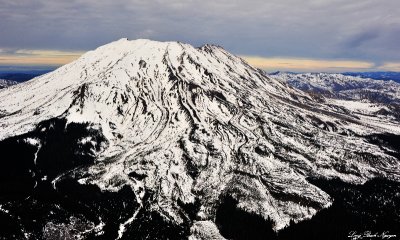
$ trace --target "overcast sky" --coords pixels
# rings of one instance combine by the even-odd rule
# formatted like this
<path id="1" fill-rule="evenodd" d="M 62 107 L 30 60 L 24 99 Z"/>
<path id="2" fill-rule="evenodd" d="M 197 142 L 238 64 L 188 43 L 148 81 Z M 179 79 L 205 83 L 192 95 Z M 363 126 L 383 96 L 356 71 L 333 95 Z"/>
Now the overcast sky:
<path id="1" fill-rule="evenodd" d="M 0 65 L 9 64 L 60 64 L 70 61 L 83 52 L 123 37 L 131 39 L 144 38 L 163 41 L 168 40 L 187 42 L 195 46 L 210 43 L 221 45 L 230 52 L 244 57 L 251 63 L 268 70 L 331 71 L 356 70 L 400 70 L 400 0 L 228 0 L 181 0 L 157 1 L 145 0 L 116 0 L 112 1 L 98 0 L 67 0 L 63 1 L 37 0 L 0 0 Z"/>

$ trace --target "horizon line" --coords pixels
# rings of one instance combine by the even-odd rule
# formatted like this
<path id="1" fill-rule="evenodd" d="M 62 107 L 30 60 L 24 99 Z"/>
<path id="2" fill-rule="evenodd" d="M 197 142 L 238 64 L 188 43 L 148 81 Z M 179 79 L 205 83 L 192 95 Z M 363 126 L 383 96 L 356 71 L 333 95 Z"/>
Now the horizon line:
<path id="1" fill-rule="evenodd" d="M 244 55 L 238 54 L 237 56 L 242 58 L 251 65 L 265 71 L 272 72 L 280 71 L 285 72 L 330 72 L 334 73 L 347 72 L 366 72 L 381 71 L 386 72 L 390 71 L 395 72 L 400 72 L 400 62 L 392 62 L 388 61 L 378 65 L 371 61 L 347 59 L 326 59 L 316 58 L 294 57 L 268 56 Z M 44 50 L 34 50 L 21 49 L 13 51 L 0 53 L 0 67 L 47 67 L 56 68 L 72 62 L 85 53 L 85 51 Z"/>

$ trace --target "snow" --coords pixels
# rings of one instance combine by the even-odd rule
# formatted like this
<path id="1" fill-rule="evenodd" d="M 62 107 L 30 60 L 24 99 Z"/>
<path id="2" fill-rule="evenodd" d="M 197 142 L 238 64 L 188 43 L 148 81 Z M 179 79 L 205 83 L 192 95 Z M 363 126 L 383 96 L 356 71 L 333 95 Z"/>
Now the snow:
<path id="1" fill-rule="evenodd" d="M 122 224 L 121 223 L 118 231 L 118 235 L 117 239 L 121 239 L 122 238 L 124 233 L 126 230 L 126 226 L 132 223 L 141 209 L 141 207 L 137 210 L 136 210 L 132 217 L 131 217 L 123 223 Z"/>
<path id="2" fill-rule="evenodd" d="M 154 202 L 150 203 L 151 210 L 162 212 L 164 217 L 178 224 L 186 221 L 176 202 L 193 203 L 196 198 L 201 198 L 202 210 L 199 214 L 203 222 L 196 222 L 193 231 L 203 231 L 214 228 L 215 210 L 221 194 L 233 194 L 238 200 L 242 209 L 273 219 L 276 231 L 286 226 L 290 220 L 300 221 L 311 217 L 321 209 L 328 207 L 332 201 L 329 195 L 307 181 L 307 177 L 314 176 L 338 177 L 348 182 L 359 183 L 378 176 L 399 179 L 400 164 L 377 146 L 367 143 L 362 136 L 374 133 L 400 133 L 399 124 L 391 118 L 365 115 L 379 107 L 365 102 L 334 100 L 319 102 L 305 92 L 288 87 L 281 79 L 266 75 L 261 71 L 250 66 L 241 59 L 216 46 L 208 45 L 198 48 L 178 42 L 159 42 L 142 39 L 132 41 L 121 39 L 88 52 L 77 60 L 45 75 L 0 91 L 0 140 L 26 133 L 34 129 L 42 121 L 57 117 L 64 118 L 69 122 L 88 123 L 95 128 L 101 130 L 110 145 L 96 156 L 96 164 L 84 169 L 75 169 L 70 172 L 80 184 L 94 184 L 104 191 L 118 191 L 126 185 L 134 191 L 137 203 L 142 203 L 146 188 L 154 191 Z M 285 195 L 295 196 L 313 204 L 304 206 L 298 202 L 288 202 L 274 195 L 273 190 Z M 380 156 L 380 161 L 373 163 L 356 158 L 362 152 Z M 134 215 L 128 221 L 121 223 L 118 236 L 122 237 L 126 226 L 132 222 Z M 340 167 L 360 170 L 358 175 L 340 171 Z M 26 139 L 31 145 L 40 146 L 39 142 L 34 139 Z M 338 107 L 346 107 L 351 113 L 339 112 Z M 89 137 L 80 139 L 81 143 L 93 142 Z M 355 131 L 359 136 L 342 134 Z M 142 178 L 132 177 L 131 173 L 138 173 Z M 62 175 L 52 181 L 54 187 Z"/>
<path id="3" fill-rule="evenodd" d="M 0 211 L 7 214 L 8 212 L 9 214 L 9 211 L 3 208 L 3 207 L 0 203 Z"/>
<path id="4" fill-rule="evenodd" d="M 388 109 L 384 105 L 367 102 L 360 101 L 346 100 L 333 99 L 329 99 L 328 101 L 329 103 L 344 107 L 354 112 L 369 113 L 369 114 L 373 113 L 382 109 Z"/>
<path id="5" fill-rule="evenodd" d="M 393 81 L 388 81 L 342 75 L 343 74 L 315 73 L 303 73 L 299 74 L 289 73 L 279 73 L 270 75 L 270 76 L 299 89 L 321 94 L 328 97 L 351 100 L 355 100 L 359 101 L 371 99 L 375 101 L 382 101 L 385 103 L 391 102 L 400 103 L 400 83 Z"/>

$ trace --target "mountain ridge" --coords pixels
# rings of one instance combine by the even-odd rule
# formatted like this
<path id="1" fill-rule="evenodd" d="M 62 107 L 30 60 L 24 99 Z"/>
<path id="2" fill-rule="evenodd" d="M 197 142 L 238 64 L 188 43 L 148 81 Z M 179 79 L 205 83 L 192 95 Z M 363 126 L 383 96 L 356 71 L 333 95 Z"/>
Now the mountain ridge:
<path id="1" fill-rule="evenodd" d="M 389 99 L 385 103 L 399 103 L 400 93 L 400 84 L 392 80 L 379 80 L 368 78 L 357 77 L 331 73 L 282 73 L 278 72 L 271 75 L 272 76 L 290 84 L 292 86 L 304 91 L 310 91 L 324 94 L 328 93 L 333 95 L 338 98 L 338 97 L 356 100 L 363 100 L 362 96 L 356 96 L 362 91 L 378 92 L 382 95 Z M 373 97 L 368 100 L 374 101 Z M 380 101 L 378 97 L 375 101 Z"/>
<path id="2" fill-rule="evenodd" d="M 18 82 L 10 80 L 2 79 L 0 79 L 0 89 L 5 88 L 6 88 L 13 85 L 18 84 Z"/>

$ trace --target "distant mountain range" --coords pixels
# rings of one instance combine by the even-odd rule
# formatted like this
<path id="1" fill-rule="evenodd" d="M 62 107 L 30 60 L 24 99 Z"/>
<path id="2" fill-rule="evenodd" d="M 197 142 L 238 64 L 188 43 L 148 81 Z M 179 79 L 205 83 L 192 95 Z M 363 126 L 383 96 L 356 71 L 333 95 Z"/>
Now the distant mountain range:
<path id="1" fill-rule="evenodd" d="M 364 78 L 357 76 L 350 76 L 342 74 L 316 73 L 275 73 L 270 76 L 279 79 L 298 89 L 309 92 L 318 93 L 328 97 L 350 100 L 369 100 L 370 102 L 390 104 L 391 103 L 395 103 L 400 104 L 400 84 L 392 80 L 376 80 L 369 78 Z"/>
<path id="2" fill-rule="evenodd" d="M 363 78 L 369 78 L 379 80 L 392 80 L 398 82 L 400 82 L 400 72 L 346 72 L 342 74 L 344 75 L 351 76 L 355 76 Z"/>
<path id="3" fill-rule="evenodd" d="M 0 89 L 5 88 L 9 86 L 17 84 L 19 82 L 9 80 L 1 79 L 0 80 Z"/>
<path id="4" fill-rule="evenodd" d="M 44 74 L 48 73 L 56 69 L 54 67 L 47 67 L 38 69 L 34 67 L 19 67 L 9 68 L 11 67 L 6 68 L 0 66 L 0 79 L 10 80 L 18 82 L 23 82 Z M 387 71 L 389 72 L 347 72 L 341 73 L 342 75 L 349 76 L 379 80 L 392 80 L 396 82 L 400 83 L 400 72 L 393 72 Z M 282 72 L 278 71 L 270 74 L 270 75 L 274 75 L 282 73 L 286 73 L 297 74 L 294 72 Z"/>
<path id="5" fill-rule="evenodd" d="M 392 80 L 396 82 L 400 82 L 400 72 L 396 72 L 389 71 L 385 72 L 349 72 L 337 73 L 346 76 L 350 76 L 362 78 L 367 78 L 377 80 Z M 298 72 L 282 71 L 277 71 L 275 72 L 270 73 L 270 75 L 278 75 L 283 73 L 290 74 L 303 74 Z M 325 73 L 328 74 L 330 73 Z"/>
<path id="6" fill-rule="evenodd" d="M 391 116 L 400 121 L 400 84 L 392 80 L 376 80 L 369 78 L 364 78 L 357 76 L 351 76 L 340 74 L 318 73 L 288 73 L 276 72 L 269 76 L 287 83 L 293 87 L 311 94 L 320 99 L 321 102 L 343 107 L 353 112 L 371 115 L 382 115 Z"/>
<path id="7" fill-rule="evenodd" d="M 38 69 L 31 69 L 29 67 L 25 68 L 15 68 L 11 69 L 5 68 L 0 68 L 0 79 L 11 80 L 11 81 L 22 82 L 27 81 L 38 76 L 45 74 L 54 70 L 54 68 Z"/>

